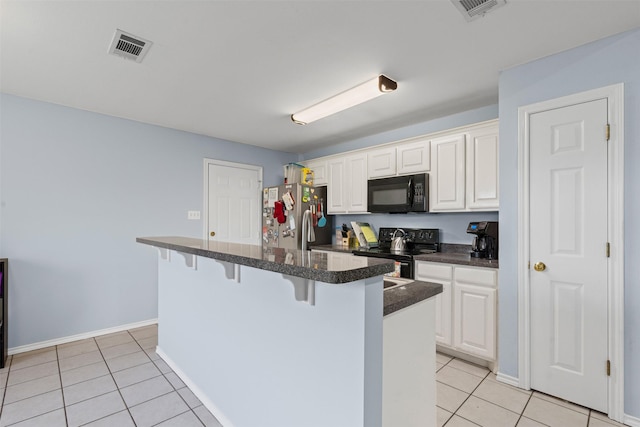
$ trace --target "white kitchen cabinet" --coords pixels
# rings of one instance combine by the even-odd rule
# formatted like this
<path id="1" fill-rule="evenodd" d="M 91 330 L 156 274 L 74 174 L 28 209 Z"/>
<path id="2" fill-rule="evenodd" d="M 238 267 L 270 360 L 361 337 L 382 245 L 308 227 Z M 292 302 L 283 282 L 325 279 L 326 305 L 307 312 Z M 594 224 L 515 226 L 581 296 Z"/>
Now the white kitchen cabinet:
<path id="1" fill-rule="evenodd" d="M 364 151 L 344 157 L 334 157 L 327 160 L 328 173 L 327 196 L 328 197 L 327 208 L 327 214 L 362 213 L 367 212 L 367 157 Z"/>
<path id="2" fill-rule="evenodd" d="M 430 159 L 430 140 L 422 138 L 409 142 L 401 142 L 380 148 L 367 150 L 368 158 L 368 178 L 373 179 L 394 176 L 429 172 L 431 164 Z"/>
<path id="3" fill-rule="evenodd" d="M 443 293 L 436 297 L 436 342 L 440 345 L 462 352 L 491 361 L 496 361 L 497 287 L 497 270 L 490 268 L 469 267 L 451 264 L 420 261 L 416 261 L 416 279 L 443 284 Z"/>
<path id="4" fill-rule="evenodd" d="M 455 279 L 453 299 L 454 303 L 453 314 L 454 348 L 485 359 L 493 360 L 496 356 L 496 326 L 497 272 L 491 269 L 456 267 L 454 275 Z"/>
<path id="5" fill-rule="evenodd" d="M 387 147 L 371 150 L 367 150 L 367 158 L 368 178 L 371 179 L 386 177 L 395 176 L 397 172 L 396 150 L 395 146 Z"/>
<path id="6" fill-rule="evenodd" d="M 499 209 L 498 164 L 499 139 L 498 120 L 493 120 L 431 135 L 426 135 L 381 146 L 353 151 L 348 153 L 307 160 L 304 164 L 314 170 L 314 185 L 328 185 L 327 214 L 367 213 L 367 180 L 419 173 L 429 173 L 429 212 L 452 212 L 495 211 Z"/>
<path id="7" fill-rule="evenodd" d="M 499 149 L 498 125 L 497 120 L 487 123 L 462 129 L 457 133 L 447 135 L 431 140 L 431 158 L 432 166 L 430 176 L 430 212 L 494 211 L 499 209 L 498 155 Z"/>
<path id="8" fill-rule="evenodd" d="M 465 210 L 465 173 L 466 169 L 465 158 L 465 143 L 466 135 L 462 133 L 445 136 L 431 140 L 431 154 L 432 166 L 430 177 L 429 211 L 433 212 Z"/>
<path id="9" fill-rule="evenodd" d="M 326 159 L 318 159 L 304 162 L 305 166 L 309 168 L 314 171 L 314 186 L 322 186 L 327 185 L 328 181 L 328 168 Z"/>
<path id="10" fill-rule="evenodd" d="M 400 175 L 416 173 L 424 173 L 429 171 L 431 167 L 430 146 L 430 141 L 427 139 L 421 139 L 413 142 L 402 143 L 396 146 L 397 170 L 397 174 Z"/>
<path id="11" fill-rule="evenodd" d="M 498 155 L 499 147 L 498 126 L 497 122 L 487 126 L 478 128 L 469 132 L 466 144 L 466 207 L 470 210 L 499 210 Z"/>
<path id="12" fill-rule="evenodd" d="M 452 308 L 453 268 L 451 265 L 416 261 L 416 280 L 442 284 L 443 288 L 443 292 L 435 297 L 435 309 L 436 313 L 435 328 L 436 342 L 448 346 L 453 346 L 452 331 Z"/>

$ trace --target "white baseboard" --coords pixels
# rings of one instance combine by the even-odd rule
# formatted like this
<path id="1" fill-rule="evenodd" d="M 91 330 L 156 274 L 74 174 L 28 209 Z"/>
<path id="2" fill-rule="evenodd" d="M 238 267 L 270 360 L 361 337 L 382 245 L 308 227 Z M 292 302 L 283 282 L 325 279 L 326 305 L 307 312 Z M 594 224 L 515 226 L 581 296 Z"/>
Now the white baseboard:
<path id="1" fill-rule="evenodd" d="M 222 412 L 199 387 L 195 385 L 191 379 L 168 357 L 160 347 L 156 347 L 156 352 L 167 364 L 203 404 L 214 416 L 220 423 L 222 425 L 226 427 L 233 427 L 233 425 Z"/>
<path id="2" fill-rule="evenodd" d="M 8 355 L 17 354 L 30 351 L 80 340 L 99 336 L 127 330 L 146 326 L 159 323 L 157 318 L 156 318 L 144 321 L 132 323 L 115 327 L 94 331 L 84 333 L 55 339 L 39 342 L 22 346 L 14 347 L 8 349 Z"/>
<path id="3" fill-rule="evenodd" d="M 519 378 L 507 375 L 500 372 L 498 372 L 496 376 L 496 380 L 502 383 L 503 383 L 516 387 L 520 388 L 519 382 Z"/>
<path id="4" fill-rule="evenodd" d="M 626 425 L 633 427 L 640 427 L 640 418 L 631 416 L 625 414 L 624 417 L 623 423 Z"/>

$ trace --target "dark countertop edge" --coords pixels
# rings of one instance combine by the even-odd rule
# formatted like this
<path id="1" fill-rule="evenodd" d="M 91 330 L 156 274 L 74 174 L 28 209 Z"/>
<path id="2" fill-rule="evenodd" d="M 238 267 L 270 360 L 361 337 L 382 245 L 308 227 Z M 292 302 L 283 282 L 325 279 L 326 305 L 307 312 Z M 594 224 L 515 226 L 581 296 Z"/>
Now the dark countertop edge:
<path id="1" fill-rule="evenodd" d="M 420 281 L 415 281 L 408 284 L 400 286 L 383 291 L 384 304 L 383 315 L 385 316 L 437 295 L 443 292 L 443 288 L 442 284 Z"/>
<path id="2" fill-rule="evenodd" d="M 414 260 L 442 263 L 447 263 L 468 266 L 473 267 L 492 268 L 499 269 L 499 261 L 496 259 L 492 260 L 480 258 L 473 258 L 467 254 L 440 252 L 437 253 L 418 255 L 414 257 Z"/>
<path id="3" fill-rule="evenodd" d="M 147 238 L 136 238 L 136 242 L 162 248 L 181 252 L 232 263 L 260 269 L 323 282 L 333 284 L 342 284 L 385 274 L 394 271 L 395 266 L 392 260 L 371 266 L 357 268 L 352 270 L 338 271 L 332 271 L 320 270 L 297 265 L 284 264 L 266 260 L 262 260 L 250 257 L 231 254 L 154 240 Z"/>

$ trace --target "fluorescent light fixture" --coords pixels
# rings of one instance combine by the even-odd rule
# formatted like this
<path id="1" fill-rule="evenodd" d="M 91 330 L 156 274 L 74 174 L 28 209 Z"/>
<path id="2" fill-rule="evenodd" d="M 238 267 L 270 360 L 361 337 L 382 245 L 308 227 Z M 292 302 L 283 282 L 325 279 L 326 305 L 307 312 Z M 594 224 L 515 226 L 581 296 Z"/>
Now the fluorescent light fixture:
<path id="1" fill-rule="evenodd" d="M 292 121 L 298 124 L 304 125 L 360 104 L 384 94 L 396 90 L 397 86 L 396 82 L 383 75 L 380 75 L 375 78 L 318 103 L 306 109 L 291 115 Z"/>

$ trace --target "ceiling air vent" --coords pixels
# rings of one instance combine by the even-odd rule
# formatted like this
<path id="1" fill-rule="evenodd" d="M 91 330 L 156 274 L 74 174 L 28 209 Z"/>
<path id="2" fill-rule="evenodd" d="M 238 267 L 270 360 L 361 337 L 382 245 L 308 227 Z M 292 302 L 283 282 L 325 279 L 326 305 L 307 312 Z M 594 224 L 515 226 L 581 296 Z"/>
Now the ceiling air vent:
<path id="1" fill-rule="evenodd" d="M 133 60 L 138 63 L 141 62 L 144 57 L 151 46 L 152 42 L 125 32 L 119 29 L 117 29 L 109 49 L 109 53 L 128 59 Z"/>
<path id="2" fill-rule="evenodd" d="M 506 4 L 506 0 L 450 0 L 463 15 L 468 22 L 478 18 L 495 9 Z"/>

